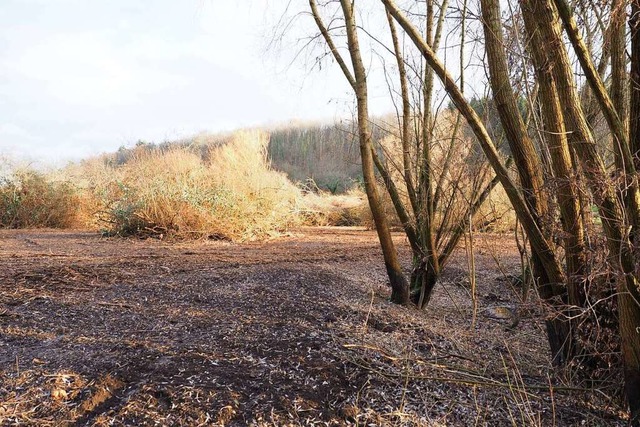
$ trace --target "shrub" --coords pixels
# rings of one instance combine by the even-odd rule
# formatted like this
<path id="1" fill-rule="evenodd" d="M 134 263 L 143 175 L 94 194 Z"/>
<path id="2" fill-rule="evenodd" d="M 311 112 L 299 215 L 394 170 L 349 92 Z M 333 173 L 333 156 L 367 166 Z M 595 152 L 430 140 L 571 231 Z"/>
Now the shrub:
<path id="1" fill-rule="evenodd" d="M 296 208 L 302 193 L 283 174 L 272 170 L 266 158 L 267 135 L 260 132 L 239 132 L 221 142 L 217 140 L 206 145 L 206 151 L 200 146 L 175 146 L 160 150 L 135 150 L 124 163 L 103 160 L 101 164 L 86 164 L 79 174 L 88 173 L 95 175 L 95 179 L 90 178 L 85 181 L 98 209 L 97 219 L 105 228 L 106 233 L 116 235 L 171 235 L 181 237 L 208 237 L 239 240 L 260 238 L 298 223 Z"/>
<path id="2" fill-rule="evenodd" d="M 309 192 L 305 194 L 299 207 L 299 214 L 306 225 L 323 226 L 369 226 L 368 219 L 370 215 L 368 205 L 366 202 L 366 196 L 363 191 L 357 188 L 354 188 L 346 194 L 338 195 L 332 195 L 325 192 Z"/>
<path id="3" fill-rule="evenodd" d="M 39 227 L 68 228 L 77 225 L 79 201 L 79 197 L 76 187 L 69 182 L 51 180 L 41 173 L 33 170 L 23 170 L 3 178 L 0 184 L 0 226 L 7 228 L 35 228 Z"/>
<path id="4" fill-rule="evenodd" d="M 228 135 L 202 135 L 190 140 L 158 144 L 138 144 L 133 149 L 121 148 L 117 152 L 85 160 L 45 174 L 31 170 L 13 173 L 0 180 L 0 226 L 13 228 L 32 227 L 83 227 L 100 230 L 106 235 L 150 237 L 209 238 L 235 240 L 248 240 L 265 238 L 297 225 L 364 225 L 369 215 L 363 192 L 355 186 L 348 194 L 332 195 L 314 185 L 314 189 L 302 189 L 293 184 L 285 174 L 272 169 L 267 152 L 269 137 L 265 132 L 246 131 Z"/>

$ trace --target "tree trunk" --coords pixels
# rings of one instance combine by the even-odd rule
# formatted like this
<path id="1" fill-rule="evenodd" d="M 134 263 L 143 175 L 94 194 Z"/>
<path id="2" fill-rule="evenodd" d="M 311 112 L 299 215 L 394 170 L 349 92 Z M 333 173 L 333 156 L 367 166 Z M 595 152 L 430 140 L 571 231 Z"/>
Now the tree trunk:
<path id="1" fill-rule="evenodd" d="M 552 71 L 551 61 L 546 52 L 554 49 L 540 49 L 539 46 L 556 46 L 547 44 L 552 40 L 542 38 L 547 34 L 539 29 L 538 19 L 544 12 L 542 3 L 520 0 L 526 29 L 530 42 L 530 51 L 539 84 L 540 105 L 545 129 L 545 141 L 548 146 L 555 183 L 555 192 L 559 206 L 564 237 L 567 271 L 567 280 L 566 295 L 555 295 L 553 303 L 561 317 L 553 322 L 563 322 L 567 324 L 559 329 L 569 335 L 557 337 L 557 341 L 550 335 L 550 343 L 559 341 L 563 347 L 554 352 L 554 360 L 564 362 L 571 360 L 578 352 L 572 326 L 577 320 L 568 320 L 576 318 L 585 302 L 581 284 L 586 266 L 586 257 L 584 245 L 584 229 L 580 213 L 579 198 L 575 191 L 575 181 L 573 175 L 573 167 L 560 97 Z"/>
<path id="2" fill-rule="evenodd" d="M 625 362 L 625 373 L 626 393 L 631 411 L 631 426 L 640 426 L 640 344 L 640 300 L 639 296 L 640 292 L 636 292 L 619 300 L 621 336 L 630 337 L 623 341 L 623 351 Z M 630 146 L 637 171 L 640 170 L 640 0 L 633 0 L 631 4 L 631 12 L 629 23 L 631 30 L 631 72 L 629 81 L 630 99 Z M 627 286 L 638 286 L 637 281 L 628 280 Z M 634 249 L 637 255 L 639 245 L 636 241 Z M 628 341 L 634 337 L 636 341 Z"/>
<path id="3" fill-rule="evenodd" d="M 635 164 L 636 170 L 640 170 L 640 0 L 633 0 L 631 4 L 631 13 L 629 21 L 631 33 L 631 70 L 629 82 L 630 90 L 630 148 Z"/>
<path id="4" fill-rule="evenodd" d="M 505 54 L 499 0 L 481 0 L 483 25 L 488 63 L 490 82 L 497 110 L 512 153 L 526 202 L 541 231 L 546 234 L 544 220 L 548 213 L 547 195 L 543 194 L 544 183 L 542 173 L 542 165 L 533 143 L 527 133 L 526 128 L 518 109 L 516 100 L 509 77 L 507 58 Z M 549 343 L 555 364 L 561 364 L 564 344 L 566 340 L 566 329 L 554 319 L 547 319 L 547 326 Z M 549 277 L 546 273 L 540 257 L 532 246 L 532 273 L 540 295 L 544 299 L 548 301 L 554 297 L 553 288 L 549 286 Z"/>
<path id="5" fill-rule="evenodd" d="M 500 17 L 500 9 L 499 0 L 481 0 L 481 7 L 490 82 L 495 103 L 516 167 L 526 202 L 533 215 L 537 218 L 542 229 L 541 219 L 548 214 L 547 195 L 543 193 L 544 185 L 541 162 L 534 145 L 528 134 L 523 120 L 520 114 L 510 80 Z"/>
<path id="6" fill-rule="evenodd" d="M 518 188 L 513 182 L 501 160 L 494 143 L 483 124 L 480 118 L 466 100 L 452 78 L 438 59 L 433 50 L 423 39 L 416 27 L 412 25 L 398 8 L 393 0 L 381 0 L 389 12 L 406 32 L 427 62 L 442 82 L 445 89 L 458 109 L 468 122 L 489 162 L 506 192 L 517 214 L 523 225 L 532 244 L 539 255 L 551 282 L 558 284 L 564 282 L 564 274 L 561 267 L 555 258 L 551 246 L 540 230 L 526 204 Z"/>
<path id="7" fill-rule="evenodd" d="M 543 39 L 553 61 L 550 65 L 565 107 L 565 114 L 575 138 L 572 146 L 581 162 L 600 212 L 609 250 L 609 260 L 612 266 L 618 270 L 618 298 L 620 322 L 619 327 L 625 371 L 625 385 L 632 416 L 637 420 L 640 416 L 640 394 L 638 385 L 640 377 L 640 290 L 633 251 L 624 219 L 623 207 L 627 214 L 627 218 L 634 229 L 638 229 L 640 214 L 638 203 L 637 178 L 624 127 L 591 62 L 590 57 L 582 41 L 566 0 L 555 0 L 558 9 L 548 0 L 528 1 L 541 7 L 536 17 L 539 29 L 543 34 Z M 558 10 L 570 39 L 607 120 L 614 137 L 616 154 L 621 157 L 626 178 L 630 180 L 630 185 L 623 195 L 624 206 L 620 206 L 613 188 L 609 181 L 602 160 L 598 154 L 575 91 L 575 84 L 568 55 L 562 43 L 558 18 Z"/>
<path id="8" fill-rule="evenodd" d="M 628 292 L 618 298 L 618 305 L 620 321 L 620 332 L 622 339 L 622 351 L 624 362 L 625 390 L 631 414 L 631 426 L 640 426 L 640 301 L 635 300 Z M 626 286 L 638 286 L 638 282 L 632 279 L 627 281 Z"/>
<path id="9" fill-rule="evenodd" d="M 628 129 L 628 85 L 628 74 L 626 68 L 627 63 L 625 50 L 626 44 L 626 34 L 625 30 L 626 14 L 626 0 L 612 0 L 611 10 L 611 98 L 615 109 L 626 133 Z M 621 171 L 624 170 L 624 165 L 620 164 L 617 166 Z"/>
<path id="10" fill-rule="evenodd" d="M 435 268 L 428 258 L 424 258 L 414 269 L 411 276 L 412 300 L 420 307 L 426 307 L 430 301 L 436 284 L 440 276 L 440 272 L 435 270 Z"/>
<path id="11" fill-rule="evenodd" d="M 347 0 L 340 0 L 345 19 L 349 51 L 354 71 L 358 126 L 363 175 L 365 188 L 369 204 L 383 253 L 385 265 L 392 289 L 391 300 L 396 303 L 406 305 L 409 301 L 409 293 L 408 284 L 401 267 L 396 249 L 392 239 L 386 216 L 381 204 L 380 197 L 376 184 L 372 150 L 371 133 L 369 127 L 368 102 L 366 72 L 361 58 L 352 1 Z"/>
<path id="12" fill-rule="evenodd" d="M 540 17 L 538 22 L 542 25 L 541 29 L 561 42 L 553 44 L 560 48 L 552 52 L 555 59 L 554 73 L 564 78 L 559 84 L 560 91 L 566 94 L 562 96 L 565 110 L 570 113 L 568 118 L 572 123 L 577 141 L 574 147 L 582 161 L 586 163 L 584 170 L 593 185 L 605 186 L 593 195 L 610 190 L 607 186 L 607 177 L 591 136 L 586 125 L 586 120 L 579 102 L 576 104 L 575 84 L 568 55 L 561 40 L 558 18 L 559 14 L 583 70 L 610 128 L 613 138 L 613 148 L 617 164 L 623 166 L 622 175 L 625 181 L 620 192 L 629 227 L 631 226 L 631 235 L 640 234 L 640 190 L 635 166 L 625 126 L 605 88 L 591 60 L 591 56 L 582 39 L 569 5 L 566 0 L 541 0 L 544 4 L 544 17 Z M 603 212 L 602 216 L 609 217 L 608 212 Z M 623 220 L 622 216 L 616 218 Z"/>
<path id="13" fill-rule="evenodd" d="M 403 172 L 403 176 L 410 204 L 414 213 L 419 211 L 415 187 L 413 177 L 413 171 L 411 157 L 410 137 L 411 115 L 411 108 L 409 91 L 405 64 L 396 30 L 395 24 L 391 16 L 388 12 L 386 13 L 392 39 L 401 88 L 402 116 L 400 120 L 400 136 L 402 148 Z"/>

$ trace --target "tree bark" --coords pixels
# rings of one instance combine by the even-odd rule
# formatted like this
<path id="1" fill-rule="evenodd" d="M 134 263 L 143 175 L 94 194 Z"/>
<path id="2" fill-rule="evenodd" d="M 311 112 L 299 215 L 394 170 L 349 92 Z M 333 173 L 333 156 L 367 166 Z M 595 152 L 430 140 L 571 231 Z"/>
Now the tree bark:
<path id="1" fill-rule="evenodd" d="M 624 220 L 623 207 L 633 231 L 638 229 L 640 214 L 638 206 L 637 178 L 624 128 L 594 68 L 585 46 L 579 35 L 575 21 L 565 0 L 555 0 L 556 9 L 551 0 L 530 0 L 526 3 L 535 4 L 539 9 L 536 15 L 537 23 L 551 61 L 550 65 L 564 106 L 565 117 L 575 138 L 571 144 L 581 162 L 600 212 L 609 250 L 609 262 L 619 273 L 618 283 L 619 325 L 625 374 L 625 388 L 631 411 L 632 418 L 640 419 L 640 394 L 638 385 L 640 381 L 640 289 L 636 271 L 636 261 Z M 578 99 L 568 54 L 562 43 L 558 10 L 570 39 L 613 133 L 617 153 L 622 159 L 625 175 L 630 181 L 629 188 L 623 195 L 624 206 L 620 206 L 613 188 L 609 182 L 604 165 L 596 150 L 595 143 L 589 131 Z"/>
<path id="2" fill-rule="evenodd" d="M 463 96 L 456 84 L 437 57 L 432 49 L 424 40 L 417 29 L 411 24 L 397 6 L 393 0 L 381 0 L 384 5 L 394 18 L 403 28 L 424 57 L 428 64 L 443 83 L 445 89 L 458 109 L 468 122 L 496 175 L 503 186 L 518 216 L 522 223 L 533 246 L 540 255 L 541 262 L 550 278 L 550 282 L 555 284 L 564 283 L 564 274 L 561 267 L 555 258 L 552 248 L 540 230 L 517 187 L 511 179 L 507 170 L 503 165 L 494 143 L 489 135 L 480 118 Z"/>
<path id="3" fill-rule="evenodd" d="M 636 169 L 640 171 L 640 0 L 633 0 L 631 3 L 631 13 L 629 23 L 631 34 L 631 67 L 629 83 L 630 89 L 630 147 Z"/>
<path id="4" fill-rule="evenodd" d="M 560 208 L 563 228 L 565 232 L 565 248 L 567 256 L 567 285 L 570 294 L 569 303 L 573 305 L 581 304 L 577 280 L 584 267 L 584 248 L 582 244 L 584 233 L 579 213 L 578 199 L 573 187 L 572 165 L 558 94 L 545 58 L 543 50 L 530 48 L 536 70 L 542 114 L 545 125 L 545 135 L 557 184 L 556 193 Z M 517 106 L 515 97 L 510 84 L 500 18 L 500 9 L 498 0 L 482 0 L 482 13 L 491 84 L 498 111 L 509 142 L 529 206 L 540 227 L 543 228 L 543 218 L 540 213 L 540 208 L 547 210 L 546 203 L 540 205 L 543 185 L 541 164 L 531 140 L 528 136 Z M 562 364 L 571 359 L 575 353 L 575 346 L 570 321 L 566 320 L 572 317 L 565 304 L 566 299 L 564 293 L 557 294 L 548 283 L 537 280 L 538 289 L 541 297 L 554 307 L 558 314 L 547 320 L 548 336 L 554 363 Z M 539 36 L 531 29 L 532 21 L 525 11 L 525 26 L 535 47 L 540 45 Z"/>
<path id="5" fill-rule="evenodd" d="M 380 243 L 387 273 L 392 291 L 391 300 L 396 303 L 404 305 L 409 304 L 409 290 L 408 283 L 402 269 L 395 246 L 393 242 L 386 216 L 382 208 L 380 197 L 376 184 L 373 155 L 372 151 L 371 132 L 369 126 L 367 85 L 366 74 L 361 56 L 357 33 L 357 27 L 353 11 L 353 3 L 346 0 L 341 0 L 341 6 L 345 19 L 349 52 L 353 68 L 353 75 L 340 54 L 327 29 L 320 17 L 315 0 L 308 0 L 316 24 L 349 83 L 355 92 L 357 100 L 357 111 L 358 133 L 364 183 L 368 201 Z"/>
<path id="6" fill-rule="evenodd" d="M 620 120 L 626 135 L 628 131 L 628 121 L 629 117 L 628 110 L 628 74 L 626 68 L 627 61 L 625 52 L 626 42 L 626 34 L 625 30 L 626 16 L 626 0 L 612 0 L 611 10 L 611 97 L 613 105 Z M 624 171 L 624 165 L 619 164 L 618 168 Z"/>
<path id="7" fill-rule="evenodd" d="M 534 216 L 540 219 L 548 213 L 547 195 L 543 193 L 544 183 L 541 162 L 521 116 L 519 110 L 509 77 L 507 58 L 504 49 L 504 42 L 500 17 L 500 6 L 498 0 L 482 0 L 481 3 L 486 52 L 489 71 L 490 82 L 496 107 L 512 153 L 526 202 Z"/>
<path id="8" fill-rule="evenodd" d="M 357 27 L 353 11 L 353 3 L 348 0 L 341 0 L 341 5 L 345 19 L 349 51 L 354 72 L 356 99 L 357 97 L 357 116 L 362 166 L 365 189 L 384 257 L 385 265 L 392 289 L 391 300 L 396 303 L 406 305 L 409 301 L 409 290 L 407 281 L 404 275 L 390 231 L 387 218 L 383 209 L 376 183 L 372 150 L 371 133 L 369 126 L 368 99 L 366 73 L 361 57 L 357 33 Z"/>
<path id="9" fill-rule="evenodd" d="M 545 20 L 540 20 L 544 25 L 545 31 L 555 32 L 554 37 L 559 38 L 560 32 L 557 15 L 559 15 L 586 77 L 587 81 L 591 87 L 605 117 L 613 136 L 613 149 L 617 164 L 624 168 L 620 172 L 625 180 L 621 193 L 628 223 L 632 227 L 631 232 L 633 238 L 637 233 L 640 240 L 640 188 L 638 184 L 638 178 L 625 125 L 618 115 L 615 107 L 600 78 L 590 56 L 589 52 L 582 39 L 569 5 L 566 0 L 544 0 L 545 6 Z M 570 62 L 564 45 L 559 44 L 560 49 L 554 53 L 559 67 L 554 72 L 564 75 L 571 74 Z M 576 144 L 576 148 L 581 149 L 582 158 L 589 163 L 596 162 L 598 155 L 592 138 L 582 140 L 587 144 Z M 586 123 L 585 114 L 577 114 L 571 117 L 576 131 L 581 133 L 575 136 L 584 138 L 587 134 L 582 130 Z M 587 175 L 592 172 L 599 174 L 603 169 L 602 165 L 594 164 L 584 170 Z M 572 97 L 563 97 L 572 103 L 566 106 L 569 110 L 581 111 L 581 107 L 576 109 Z M 607 179 L 606 174 L 600 177 L 600 185 L 606 183 Z M 575 87 L 568 87 L 567 94 L 575 93 Z M 573 82 L 573 76 L 567 82 Z"/>
<path id="10" fill-rule="evenodd" d="M 640 339 L 640 300 L 638 291 L 635 295 L 631 294 L 632 298 L 626 297 L 619 302 L 620 318 L 620 327 L 626 337 L 633 337 L 635 332 L 635 343 L 623 344 L 623 351 L 625 355 L 625 370 L 626 394 L 631 410 L 631 420 L 630 425 L 640 426 L 640 379 L 640 347 L 637 343 Z M 630 147 L 635 164 L 636 170 L 640 170 L 640 0 L 632 0 L 631 5 L 631 13 L 629 21 L 631 32 L 631 69 L 629 81 L 630 99 Z M 634 250 L 638 252 L 638 242 Z"/>
<path id="11" fill-rule="evenodd" d="M 548 195 L 544 190 L 543 170 L 542 163 L 528 134 L 519 110 L 509 77 L 507 58 L 504 49 L 504 40 L 500 15 L 500 6 L 498 0 L 483 0 L 481 3 L 486 52 L 488 61 L 490 82 L 496 107 L 512 153 L 522 188 L 525 201 L 540 230 L 544 233 L 546 238 L 550 241 L 545 229 L 545 220 L 548 216 Z M 549 298 L 553 297 L 552 293 L 547 292 L 550 279 L 544 268 L 541 258 L 531 244 L 532 254 L 531 259 L 533 276 L 537 285 L 544 285 L 539 289 Z M 550 342 L 552 348 L 556 347 Z"/>
<path id="12" fill-rule="evenodd" d="M 401 125 L 401 131 L 400 136 L 402 148 L 403 172 L 403 177 L 407 191 L 409 201 L 414 212 L 418 212 L 418 202 L 413 177 L 411 157 L 410 137 L 411 115 L 411 108 L 407 78 L 406 69 L 395 25 L 391 16 L 387 13 L 387 18 L 391 34 L 398 71 L 401 90 L 402 116 L 400 121 Z"/>

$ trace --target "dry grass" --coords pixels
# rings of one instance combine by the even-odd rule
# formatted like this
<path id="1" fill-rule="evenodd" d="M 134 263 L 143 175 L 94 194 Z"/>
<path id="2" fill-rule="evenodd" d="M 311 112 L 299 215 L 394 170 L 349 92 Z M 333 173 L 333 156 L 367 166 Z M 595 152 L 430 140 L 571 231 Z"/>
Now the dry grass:
<path id="1" fill-rule="evenodd" d="M 54 179 L 41 172 L 29 169 L 19 169 L 11 173 L 7 173 L 0 182 L 0 226 L 4 228 L 40 228 L 44 227 L 57 228 L 68 228 L 77 225 L 79 210 L 79 197 L 76 187 L 69 181 Z"/>
<path id="2" fill-rule="evenodd" d="M 125 163 L 119 164 L 108 157 L 88 161 L 69 170 L 76 182 L 82 183 L 86 197 L 85 204 L 87 213 L 94 211 L 93 217 L 111 235 L 147 235 L 189 237 L 209 237 L 236 240 L 248 240 L 263 237 L 271 233 L 281 231 L 298 222 L 295 209 L 301 195 L 299 190 L 280 173 L 272 170 L 266 159 L 267 134 L 256 132 L 237 132 L 224 143 L 213 144 L 207 147 L 207 155 L 203 156 L 194 147 L 176 146 L 160 149 L 135 149 Z"/>
<path id="3" fill-rule="evenodd" d="M 260 131 L 243 131 L 225 136 L 201 136 L 190 143 L 143 145 L 90 159 L 47 173 L 37 172 L 30 168 L 20 169 L 3 166 L 0 187 L 0 226 L 7 228 L 45 227 L 64 228 L 78 227 L 99 230 L 108 235 L 149 237 L 208 238 L 231 240 L 251 240 L 267 238 L 298 225 L 359 225 L 368 210 L 362 193 L 354 190 L 347 194 L 335 196 L 325 192 L 310 193 L 293 184 L 284 173 L 273 170 L 266 154 L 270 135 Z"/>
<path id="4" fill-rule="evenodd" d="M 243 131 L 228 135 L 201 135 L 191 140 L 157 145 L 145 144 L 83 161 L 60 170 L 44 173 L 27 168 L 10 170 L 12 165 L 2 165 L 3 181 L 0 185 L 0 202 L 3 214 L 0 226 L 17 228 L 36 227 L 72 228 L 79 227 L 100 230 L 109 235 L 126 235 L 189 238 L 208 238 L 235 240 L 250 240 L 267 238 L 298 225 L 362 225 L 373 227 L 364 192 L 356 186 L 345 193 L 336 195 L 315 185 L 311 191 L 303 185 L 294 185 L 285 174 L 274 170 L 267 152 L 270 142 L 269 134 L 259 131 Z M 478 229 L 504 230 L 511 228 L 512 218 L 511 209 L 500 191 L 495 191 L 478 216 Z M 392 205 L 387 196 L 384 209 L 395 224 L 399 225 Z M 386 151 L 392 163 L 398 148 L 387 143 Z"/>
<path id="5" fill-rule="evenodd" d="M 332 195 L 323 192 L 317 193 L 310 192 L 304 195 L 300 208 L 299 213 L 304 221 L 305 225 L 313 225 L 326 226 L 330 225 L 341 226 L 349 226 L 370 225 L 370 211 L 366 200 L 366 196 L 362 190 L 354 188 L 345 194 L 337 195 Z"/>
<path id="6" fill-rule="evenodd" d="M 501 185 L 497 185 L 493 190 L 491 194 L 479 209 L 476 214 L 474 227 L 476 230 L 503 233 L 511 232 L 515 230 L 517 222 L 515 212 L 512 207 L 505 191 Z"/>

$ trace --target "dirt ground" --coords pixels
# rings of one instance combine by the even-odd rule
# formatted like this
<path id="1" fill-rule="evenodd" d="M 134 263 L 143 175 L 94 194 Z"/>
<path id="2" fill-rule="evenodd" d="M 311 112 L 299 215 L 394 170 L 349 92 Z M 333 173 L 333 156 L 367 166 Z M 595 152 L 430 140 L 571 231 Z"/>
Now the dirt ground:
<path id="1" fill-rule="evenodd" d="M 426 313 L 389 304 L 389 294 L 375 232 L 352 228 L 307 228 L 268 242 L 242 244 L 208 241 L 188 242 L 103 238 L 95 233 L 39 230 L 0 231 L 0 425 L 188 426 L 383 425 L 429 426 L 576 425 L 624 425 L 624 411 L 602 391 L 575 390 L 550 366 L 542 319 L 545 314 L 533 296 L 522 303 L 521 290 L 512 278 L 519 273 L 519 258 L 511 236 L 484 235 L 476 237 L 478 313 L 474 328 L 465 247 L 458 249 Z M 513 319 L 496 319 L 495 306 L 516 308 L 520 319 L 512 329 Z M 396 236 L 408 266 L 409 261 L 406 241 Z"/>

